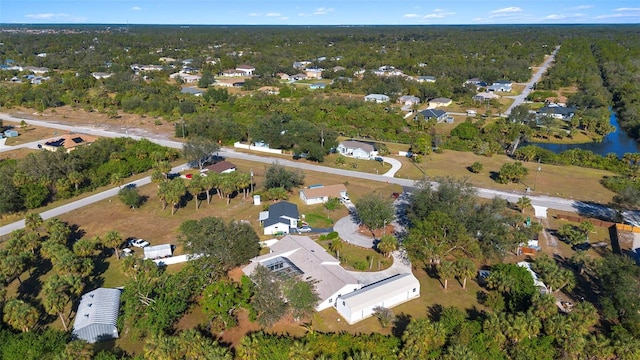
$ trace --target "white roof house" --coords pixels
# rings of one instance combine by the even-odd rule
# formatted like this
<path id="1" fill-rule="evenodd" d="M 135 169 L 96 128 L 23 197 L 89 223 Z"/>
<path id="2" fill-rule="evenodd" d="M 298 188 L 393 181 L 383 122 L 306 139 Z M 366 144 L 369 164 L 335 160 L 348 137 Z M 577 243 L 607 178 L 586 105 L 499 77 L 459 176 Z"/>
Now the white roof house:
<path id="1" fill-rule="evenodd" d="M 119 312 L 121 291 L 117 289 L 103 288 L 99 288 L 82 295 L 73 326 L 72 334 L 75 338 L 87 341 L 89 343 L 93 343 L 120 337 L 116 325 Z"/>
<path id="2" fill-rule="evenodd" d="M 173 252 L 172 245 L 170 244 L 162 244 L 160 245 L 150 246 L 144 247 L 144 259 L 157 259 L 172 256 Z"/>
<path id="3" fill-rule="evenodd" d="M 345 140 L 340 143 L 336 149 L 337 152 L 345 156 L 353 157 L 355 158 L 372 159 L 377 156 L 377 152 L 374 146 L 370 144 L 364 142 L 352 140 Z"/>
<path id="4" fill-rule="evenodd" d="M 300 197 L 306 205 L 311 205 L 325 203 L 331 198 L 340 198 L 346 196 L 347 192 L 346 187 L 342 184 L 336 184 L 325 186 L 321 185 L 317 186 L 310 186 L 309 188 L 301 189 L 300 192 Z"/>
<path id="5" fill-rule="evenodd" d="M 270 246 L 270 253 L 252 259 L 250 264 L 242 269 L 245 274 L 250 275 L 259 264 L 273 271 L 290 276 L 299 276 L 306 281 L 312 281 L 321 300 L 316 307 L 317 312 L 333 306 L 339 296 L 353 292 L 361 287 L 353 276 L 340 266 L 339 261 L 328 253 L 325 249 L 307 236 L 288 235 Z"/>
<path id="6" fill-rule="evenodd" d="M 382 94 L 369 94 L 364 97 L 364 101 L 371 102 L 382 103 L 389 102 L 390 99 L 389 96 Z"/>
<path id="7" fill-rule="evenodd" d="M 420 295 L 420 284 L 417 278 L 411 273 L 397 274 L 390 277 L 364 287 L 356 291 L 339 297 L 336 303 L 336 307 L 337 311 L 350 325 L 372 316 L 375 307 L 379 307 L 391 308 L 395 306 L 419 297 Z"/>

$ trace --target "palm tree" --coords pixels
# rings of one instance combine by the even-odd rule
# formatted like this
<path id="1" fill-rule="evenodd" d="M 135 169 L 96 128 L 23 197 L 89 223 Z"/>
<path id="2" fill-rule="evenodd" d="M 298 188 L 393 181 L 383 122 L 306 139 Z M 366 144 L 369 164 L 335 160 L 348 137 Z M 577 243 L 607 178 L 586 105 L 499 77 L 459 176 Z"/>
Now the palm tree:
<path id="1" fill-rule="evenodd" d="M 157 195 L 162 204 L 162 209 L 165 210 L 167 206 L 169 197 L 169 190 L 170 192 L 169 183 L 167 182 L 163 182 L 159 184 L 158 185 L 158 191 Z"/>
<path id="2" fill-rule="evenodd" d="M 329 249 L 337 254 L 336 255 L 336 256 L 339 261 L 340 259 L 340 252 L 343 248 L 344 245 L 342 240 L 339 238 L 334 238 L 329 244 Z"/>
<path id="3" fill-rule="evenodd" d="M 570 259 L 570 263 L 576 267 L 579 271 L 579 275 L 583 275 L 585 270 L 589 268 L 593 262 L 593 259 L 588 255 L 586 251 L 576 251 Z"/>
<path id="4" fill-rule="evenodd" d="M 455 269 L 454 262 L 445 260 L 444 260 L 440 262 L 440 263 L 437 267 L 438 275 L 443 281 L 444 279 L 444 290 L 447 290 L 448 286 L 448 279 L 449 279 L 455 276 Z"/>
<path id="5" fill-rule="evenodd" d="M 40 235 L 34 232 L 26 232 L 22 238 L 22 241 L 24 249 L 30 251 L 34 254 L 35 254 L 35 250 L 37 249 L 40 244 L 41 239 Z"/>
<path id="6" fill-rule="evenodd" d="M 393 236 L 389 234 L 384 234 L 381 238 L 377 245 L 378 250 L 382 252 L 383 253 L 385 257 L 390 257 L 392 252 L 398 249 L 398 243 L 397 239 Z"/>
<path id="7" fill-rule="evenodd" d="M 157 169 L 154 169 L 151 174 L 151 182 L 157 185 L 159 189 L 161 183 L 166 182 L 165 177 L 163 173 Z"/>
<path id="8" fill-rule="evenodd" d="M 123 239 L 120 233 L 116 231 L 109 231 L 104 237 L 104 245 L 108 247 L 113 248 L 116 255 L 117 260 L 119 260 L 119 248 L 123 241 Z"/>
<path id="9" fill-rule="evenodd" d="M 81 279 L 77 276 L 69 276 L 63 277 L 56 275 L 52 275 L 45 283 L 43 287 L 43 305 L 47 313 L 51 315 L 58 315 L 66 332 L 68 329 L 64 316 L 64 312 L 67 306 L 72 301 L 72 295 L 78 296 L 82 290 Z"/>
<path id="10" fill-rule="evenodd" d="M 463 289 L 466 289 L 467 278 L 473 277 L 476 273 L 476 265 L 471 259 L 467 258 L 461 258 L 456 260 L 454 264 L 455 272 L 457 278 L 462 280 Z"/>
<path id="11" fill-rule="evenodd" d="M 595 225 L 589 221 L 587 220 L 588 221 L 584 221 L 579 224 L 579 229 L 583 232 L 586 243 L 587 242 L 589 241 L 589 233 L 594 232 L 595 230 Z"/>
<path id="12" fill-rule="evenodd" d="M 121 186 L 124 180 L 124 177 L 119 173 L 112 173 L 110 179 L 111 184 L 115 186 L 118 186 L 118 188 L 121 188 Z"/>
<path id="13" fill-rule="evenodd" d="M 189 191 L 192 195 L 194 197 L 195 201 L 196 210 L 198 210 L 198 198 L 200 194 L 204 191 L 205 186 L 204 182 L 205 182 L 204 177 L 196 175 L 191 179 L 187 187 Z"/>
<path id="14" fill-rule="evenodd" d="M 297 339 L 289 348 L 289 352 L 288 354 L 290 359 L 310 360 L 314 359 L 314 352 L 303 342 Z"/>
<path id="15" fill-rule="evenodd" d="M 78 192 L 79 186 L 80 185 L 85 181 L 85 176 L 81 173 L 77 171 L 74 171 L 70 173 L 67 177 L 70 183 L 75 186 L 75 191 Z"/>
<path id="16" fill-rule="evenodd" d="M 554 296 L 547 294 L 541 294 L 540 292 L 536 292 L 532 297 L 532 305 L 530 308 L 532 315 L 542 320 L 545 320 L 558 313 L 558 308 L 556 304 L 556 300 Z"/>
<path id="17" fill-rule="evenodd" d="M 182 199 L 186 192 L 186 186 L 183 180 L 179 178 L 177 178 L 170 181 L 167 194 L 167 201 L 172 205 L 172 209 L 171 214 L 174 215 L 178 205 Z"/>
<path id="18" fill-rule="evenodd" d="M 243 191 L 243 199 L 246 199 L 247 193 L 251 185 L 251 175 L 246 173 L 238 173 L 236 178 L 237 186 L 238 189 Z"/>
<path id="19" fill-rule="evenodd" d="M 35 231 L 43 224 L 43 220 L 40 214 L 35 212 L 30 212 L 26 214 L 25 219 L 25 226 L 28 230 Z"/>
<path id="20" fill-rule="evenodd" d="M 4 314 L 3 319 L 7 324 L 16 329 L 27 333 L 38 321 L 39 315 L 37 308 L 19 299 L 11 299 L 4 304 Z"/>
<path id="21" fill-rule="evenodd" d="M 524 213 L 526 209 L 532 205 L 531 200 L 531 199 L 525 196 L 519 198 L 517 204 L 521 211 L 521 213 Z"/>
<path id="22" fill-rule="evenodd" d="M 171 170 L 171 164 L 167 161 L 159 161 L 156 167 L 155 168 L 161 172 L 166 180 L 168 180 L 168 175 Z"/>
<path id="23" fill-rule="evenodd" d="M 144 355 L 145 359 L 177 360 L 182 359 L 183 354 L 179 354 L 179 350 L 177 342 L 177 337 L 168 336 L 161 333 L 153 333 L 148 339 L 144 347 Z"/>
<path id="24" fill-rule="evenodd" d="M 71 234 L 71 229 L 69 225 L 64 222 L 58 221 L 52 223 L 47 229 L 49 234 L 48 239 L 56 242 L 60 244 L 66 244 Z"/>
<path id="25" fill-rule="evenodd" d="M 99 236 L 96 243 L 96 239 L 92 239 L 84 238 L 80 239 L 73 244 L 73 252 L 77 255 L 81 257 L 88 257 L 92 255 L 96 249 L 97 244 L 100 240 Z"/>
<path id="26" fill-rule="evenodd" d="M 234 177 L 234 176 L 229 175 L 234 173 L 232 173 L 228 174 L 226 174 L 222 176 L 222 180 L 220 185 L 220 189 L 222 193 L 226 196 L 227 200 L 227 205 L 229 205 L 231 196 L 236 189 L 237 189 L 236 184 Z"/>

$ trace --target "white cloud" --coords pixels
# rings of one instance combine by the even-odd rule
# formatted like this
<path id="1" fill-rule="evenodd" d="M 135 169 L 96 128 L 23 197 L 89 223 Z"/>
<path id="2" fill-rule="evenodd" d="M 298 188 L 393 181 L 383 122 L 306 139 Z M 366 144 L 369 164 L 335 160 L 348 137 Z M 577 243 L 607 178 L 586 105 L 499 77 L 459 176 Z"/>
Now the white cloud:
<path id="1" fill-rule="evenodd" d="M 593 8 L 593 5 L 581 5 L 577 6 L 568 8 L 568 10 L 583 10 Z"/>
<path id="2" fill-rule="evenodd" d="M 308 16 L 310 16 L 308 14 L 304 13 L 298 13 L 297 15 L 301 17 Z"/>
<path id="3" fill-rule="evenodd" d="M 251 13 L 247 15 L 251 16 L 261 16 L 261 14 L 257 13 Z"/>
<path id="4" fill-rule="evenodd" d="M 137 6 L 135 6 L 131 8 L 131 10 L 136 11 L 142 10 L 142 8 Z"/>
<path id="5" fill-rule="evenodd" d="M 269 12 L 271 13 L 268 13 L 264 16 L 271 17 L 279 17 L 283 16 L 279 13 L 273 12 Z"/>
<path id="6" fill-rule="evenodd" d="M 313 15 L 325 15 L 329 13 L 329 12 L 333 12 L 335 10 L 332 8 L 319 7 L 321 8 L 317 8 L 313 13 Z"/>
<path id="7" fill-rule="evenodd" d="M 289 18 L 285 16 L 278 18 L 281 20 L 288 20 Z"/>
<path id="8" fill-rule="evenodd" d="M 24 16 L 29 19 L 38 20 L 55 20 L 75 22 L 82 22 L 88 20 L 83 17 L 79 17 L 64 13 L 42 13 L 38 14 L 28 14 Z"/>
<path id="9" fill-rule="evenodd" d="M 417 18 L 420 16 L 417 14 L 412 13 L 410 14 L 406 14 L 402 17 L 409 18 Z"/>
<path id="10" fill-rule="evenodd" d="M 623 18 L 629 18 L 640 17 L 640 8 L 617 8 L 613 14 L 608 14 L 597 16 L 593 19 L 602 19 Z"/>
<path id="11" fill-rule="evenodd" d="M 566 16 L 564 15 L 555 14 L 551 14 L 543 18 L 543 19 L 548 20 L 561 20 L 566 18 Z"/>
<path id="12" fill-rule="evenodd" d="M 640 8 L 618 8 L 613 11 L 620 12 L 635 12 L 640 11 Z"/>
<path id="13" fill-rule="evenodd" d="M 433 13 L 428 14 L 423 17 L 424 19 L 439 18 L 443 18 L 447 16 L 455 15 L 455 12 L 449 12 L 442 9 L 435 9 L 434 8 Z"/>
<path id="14" fill-rule="evenodd" d="M 522 9 L 518 7 L 509 7 L 505 8 L 496 10 L 489 12 L 492 14 L 507 14 L 511 13 L 522 12 Z"/>

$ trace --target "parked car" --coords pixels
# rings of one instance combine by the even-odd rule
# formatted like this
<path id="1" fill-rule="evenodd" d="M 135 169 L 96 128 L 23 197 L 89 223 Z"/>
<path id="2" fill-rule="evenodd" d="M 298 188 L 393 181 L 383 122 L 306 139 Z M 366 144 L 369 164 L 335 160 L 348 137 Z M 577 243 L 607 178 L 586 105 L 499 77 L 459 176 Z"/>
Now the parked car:
<path id="1" fill-rule="evenodd" d="M 133 254 L 133 250 L 129 248 L 124 248 L 121 253 L 121 257 L 125 257 L 132 256 Z"/>
<path id="2" fill-rule="evenodd" d="M 573 245 L 573 250 L 580 251 L 584 251 L 588 250 L 591 246 L 591 244 L 587 242 L 584 243 Z"/>
<path id="3" fill-rule="evenodd" d="M 150 244 L 149 242 L 144 240 L 145 239 L 133 239 L 129 240 L 129 245 L 132 246 L 142 248 L 149 246 Z"/>
<path id="4" fill-rule="evenodd" d="M 380 162 L 381 164 L 384 160 L 383 157 L 377 156 L 374 160 Z"/>
<path id="5" fill-rule="evenodd" d="M 296 230 L 300 233 L 304 233 L 311 232 L 312 230 L 312 228 L 308 226 L 303 226 L 297 229 L 299 230 Z"/>
<path id="6" fill-rule="evenodd" d="M 348 195 L 344 195 L 343 197 L 342 195 L 340 201 L 343 203 L 347 204 L 351 203 L 351 201 Z"/>

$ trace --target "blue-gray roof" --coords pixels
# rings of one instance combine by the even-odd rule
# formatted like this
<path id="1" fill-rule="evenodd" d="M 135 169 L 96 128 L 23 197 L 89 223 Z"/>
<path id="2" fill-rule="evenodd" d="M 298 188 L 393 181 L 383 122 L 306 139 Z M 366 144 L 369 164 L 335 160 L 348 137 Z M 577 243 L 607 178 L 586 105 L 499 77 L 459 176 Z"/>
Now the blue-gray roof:
<path id="1" fill-rule="evenodd" d="M 290 222 L 287 220 L 281 218 L 286 217 L 297 219 L 299 216 L 298 208 L 295 204 L 283 201 L 272 205 L 269 208 L 269 217 L 264 221 L 263 225 L 266 227 L 277 223 L 282 222 L 289 224 Z"/>
<path id="2" fill-rule="evenodd" d="M 441 110 L 435 109 L 427 109 L 420 112 L 424 117 L 425 119 L 434 118 L 439 118 L 444 115 L 446 114 L 446 112 Z"/>
<path id="3" fill-rule="evenodd" d="M 99 288 L 82 295 L 76 314 L 72 334 L 76 338 L 92 343 L 120 337 L 116 325 L 119 312 L 121 291 L 117 289 L 103 288 Z"/>

